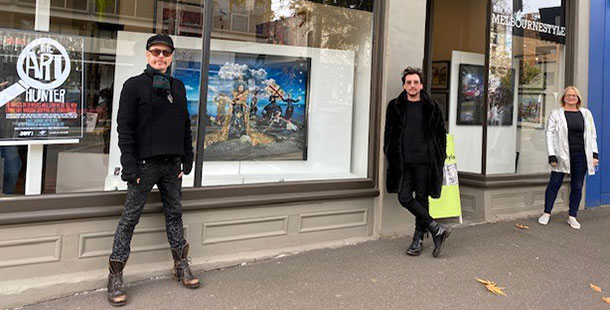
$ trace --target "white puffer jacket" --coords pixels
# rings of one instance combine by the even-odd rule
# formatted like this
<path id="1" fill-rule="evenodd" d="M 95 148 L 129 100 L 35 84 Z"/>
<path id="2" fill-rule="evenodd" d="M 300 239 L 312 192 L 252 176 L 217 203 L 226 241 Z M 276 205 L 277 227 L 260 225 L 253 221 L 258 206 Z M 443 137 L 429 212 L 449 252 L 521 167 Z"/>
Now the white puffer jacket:
<path id="1" fill-rule="evenodd" d="M 558 164 L 550 168 L 553 171 L 565 173 L 570 173 L 570 160 L 567 122 L 563 108 L 552 110 L 547 122 L 546 133 L 547 151 L 549 156 L 557 156 Z M 584 136 L 585 152 L 589 175 L 595 175 L 595 167 L 593 163 L 593 153 L 598 153 L 596 130 L 592 114 L 588 109 L 582 107 L 579 109 L 582 114 L 585 122 Z"/>

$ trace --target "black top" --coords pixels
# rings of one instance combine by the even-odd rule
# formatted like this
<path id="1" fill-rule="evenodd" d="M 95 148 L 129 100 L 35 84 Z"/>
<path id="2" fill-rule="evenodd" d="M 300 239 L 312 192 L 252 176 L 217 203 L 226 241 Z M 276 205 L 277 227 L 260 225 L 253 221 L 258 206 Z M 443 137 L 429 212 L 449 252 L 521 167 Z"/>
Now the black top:
<path id="1" fill-rule="evenodd" d="M 584 136 L 584 128 L 585 130 L 584 117 L 580 111 L 564 111 L 567 123 L 568 131 L 568 136 L 569 148 L 570 154 L 585 153 Z"/>
<path id="2" fill-rule="evenodd" d="M 410 102 L 412 101 L 407 101 L 403 107 L 405 123 L 403 135 L 403 156 L 405 164 L 418 163 L 429 163 L 429 159 L 424 127 L 423 105 L 423 101 Z"/>
<path id="3" fill-rule="evenodd" d="M 137 160 L 160 156 L 180 156 L 183 163 L 191 164 L 193 160 L 192 135 L 191 137 L 190 122 L 187 107 L 186 91 L 183 82 L 177 79 L 171 79 L 171 99 L 166 90 L 153 89 L 153 76 L 143 73 L 129 79 L 124 83 L 121 93 L 117 120 L 118 124 L 119 144 L 121 152 L 121 162 L 124 172 L 131 173 L 137 173 Z"/>

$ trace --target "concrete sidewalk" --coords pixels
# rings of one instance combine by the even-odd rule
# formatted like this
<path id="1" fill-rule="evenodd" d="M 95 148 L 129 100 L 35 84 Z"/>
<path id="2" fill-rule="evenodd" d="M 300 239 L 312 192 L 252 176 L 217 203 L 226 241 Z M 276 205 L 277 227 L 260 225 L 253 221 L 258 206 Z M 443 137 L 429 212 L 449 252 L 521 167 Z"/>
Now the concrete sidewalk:
<path id="1" fill-rule="evenodd" d="M 610 305 L 603 302 L 601 297 L 610 297 L 610 208 L 579 211 L 579 219 L 583 227 L 579 232 L 566 225 L 566 213 L 553 214 L 549 226 L 540 226 L 533 217 L 514 221 L 455 228 L 441 257 L 435 259 L 431 255 L 433 245 L 431 238 L 424 241 L 425 250 L 421 257 L 409 257 L 403 254 L 411 238 L 401 238 L 373 241 L 336 249 L 317 250 L 252 264 L 197 274 L 204 280 L 204 286 L 197 290 L 188 290 L 168 278 L 149 280 L 129 285 L 129 304 L 120 309 L 369 309 L 610 309 Z M 23 307 L 27 310 L 40 309 L 113 309 L 106 301 L 106 291 L 94 291 Z M 505 289 L 507 297 L 491 295 L 482 285 L 475 281 L 475 277 L 492 280 Z M 589 282 L 602 287 L 603 293 L 597 293 L 589 288 Z M 515 227 L 516 223 L 528 225 L 530 230 L 520 230 Z"/>

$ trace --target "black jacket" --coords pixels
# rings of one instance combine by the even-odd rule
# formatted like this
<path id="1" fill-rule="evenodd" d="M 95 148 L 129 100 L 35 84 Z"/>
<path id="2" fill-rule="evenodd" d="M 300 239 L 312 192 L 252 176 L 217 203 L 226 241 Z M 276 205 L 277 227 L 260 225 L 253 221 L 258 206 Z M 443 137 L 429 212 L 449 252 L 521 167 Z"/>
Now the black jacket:
<path id="1" fill-rule="evenodd" d="M 183 163 L 191 165 L 193 160 L 192 136 L 190 126 L 191 122 L 188 114 L 186 92 L 184 84 L 180 80 L 172 78 L 170 82 L 173 102 L 169 100 L 165 92 L 153 89 L 153 77 L 145 72 L 129 79 L 124 83 L 121 93 L 117 120 L 118 124 L 119 146 L 121 153 L 121 162 L 124 173 L 137 173 L 137 161 L 143 159 L 159 156 L 175 155 L 181 157 Z"/>
<path id="2" fill-rule="evenodd" d="M 403 180 L 404 159 L 403 155 L 402 136 L 406 118 L 404 112 L 400 105 L 407 104 L 407 95 L 405 90 L 396 98 L 389 102 L 386 113 L 386 119 L 384 135 L 384 152 L 388 161 L 386 183 L 386 188 L 389 193 L 395 193 L 400 190 Z M 425 125 L 424 128 L 430 160 L 430 174 L 429 178 L 428 191 L 431 197 L 436 198 L 440 197 L 443 177 L 443 168 L 446 155 L 446 133 L 445 126 L 441 111 L 437 103 L 432 100 L 426 92 L 422 90 L 420 96 L 423 103 L 423 116 Z"/>

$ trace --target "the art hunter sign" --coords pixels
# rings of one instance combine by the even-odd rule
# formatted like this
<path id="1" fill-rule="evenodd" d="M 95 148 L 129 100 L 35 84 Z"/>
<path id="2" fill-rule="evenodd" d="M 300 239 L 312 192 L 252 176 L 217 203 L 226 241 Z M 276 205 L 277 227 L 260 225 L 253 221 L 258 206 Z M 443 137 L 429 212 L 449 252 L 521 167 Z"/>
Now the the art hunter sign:
<path id="1" fill-rule="evenodd" d="M 0 141 L 15 140 L 40 140 L 64 138 L 81 138 L 83 133 L 83 38 L 57 36 L 46 34 L 0 30 Z"/>

